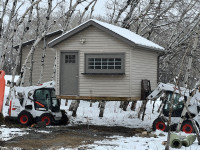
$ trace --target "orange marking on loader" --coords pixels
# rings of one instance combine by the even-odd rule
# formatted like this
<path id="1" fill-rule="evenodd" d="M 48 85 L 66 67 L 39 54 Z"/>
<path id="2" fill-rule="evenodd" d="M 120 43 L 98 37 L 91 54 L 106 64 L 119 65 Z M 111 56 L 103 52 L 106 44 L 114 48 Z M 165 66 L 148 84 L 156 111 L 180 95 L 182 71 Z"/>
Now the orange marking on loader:
<path id="1" fill-rule="evenodd" d="M 45 106 L 37 101 L 34 102 L 42 107 L 46 107 Z"/>
<path id="2" fill-rule="evenodd" d="M 0 70 L 0 113 L 2 113 L 3 105 L 4 98 L 5 84 L 5 78 L 4 80 L 5 72 L 2 70 Z"/>

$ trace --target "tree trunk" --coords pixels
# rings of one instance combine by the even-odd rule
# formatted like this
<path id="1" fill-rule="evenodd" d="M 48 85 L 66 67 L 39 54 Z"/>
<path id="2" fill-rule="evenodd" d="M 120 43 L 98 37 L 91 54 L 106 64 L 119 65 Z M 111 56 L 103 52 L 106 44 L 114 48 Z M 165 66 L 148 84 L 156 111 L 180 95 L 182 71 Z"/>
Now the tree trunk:
<path id="1" fill-rule="evenodd" d="M 55 80 L 56 72 L 56 56 L 54 62 L 53 72 L 51 80 L 54 81 Z"/>
<path id="2" fill-rule="evenodd" d="M 182 60 L 180 64 L 180 70 L 178 76 L 174 79 L 175 81 L 175 85 L 173 93 L 170 99 L 171 104 L 170 102 L 170 104 L 169 115 L 167 124 L 168 130 L 167 144 L 166 145 L 165 150 L 169 150 L 170 139 L 171 129 L 171 118 L 173 109 L 174 99 L 175 92 L 177 87 L 178 87 L 181 73 L 182 73 L 183 64 L 185 57 L 187 53 L 187 49 L 186 48 L 183 58 L 182 56 Z M 180 91 L 180 88 L 179 89 Z"/>
<path id="3" fill-rule="evenodd" d="M 145 100 L 144 109 L 143 110 L 142 121 L 144 121 L 145 111 L 146 111 L 146 107 L 148 100 Z"/>
<path id="4" fill-rule="evenodd" d="M 152 112 L 153 115 L 154 111 L 156 100 L 154 100 Z"/>
<path id="5" fill-rule="evenodd" d="M 45 36 L 43 40 L 44 40 L 43 54 L 42 52 L 41 64 L 40 77 L 38 83 L 39 84 L 43 83 L 42 82 L 42 80 L 44 72 L 44 65 L 46 54 L 47 42 L 46 44 L 46 39 Z"/>
<path id="6" fill-rule="evenodd" d="M 33 73 L 33 67 L 34 59 L 33 61 L 34 57 L 33 58 L 34 54 L 33 52 L 30 57 L 30 63 L 29 76 L 29 86 L 32 86 L 32 82 L 33 76 L 32 77 Z M 34 49 L 34 51 L 35 51 L 35 50 Z M 25 77 L 25 76 L 24 75 L 24 77 Z"/>
<path id="7" fill-rule="evenodd" d="M 138 117 L 139 119 L 141 115 L 143 112 L 143 115 L 146 108 L 147 100 L 144 100 L 143 99 L 142 104 L 138 113 Z"/>
<path id="8" fill-rule="evenodd" d="M 159 113 L 163 107 L 164 103 L 164 101 L 162 101 L 157 111 Z"/>

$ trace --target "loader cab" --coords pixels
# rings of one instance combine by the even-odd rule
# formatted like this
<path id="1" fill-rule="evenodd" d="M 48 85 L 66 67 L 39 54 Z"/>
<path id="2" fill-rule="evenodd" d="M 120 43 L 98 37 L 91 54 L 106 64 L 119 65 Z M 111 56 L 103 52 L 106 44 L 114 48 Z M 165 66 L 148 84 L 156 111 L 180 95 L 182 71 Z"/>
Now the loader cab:
<path id="1" fill-rule="evenodd" d="M 35 110 L 46 111 L 50 109 L 53 112 L 59 112 L 60 110 L 60 103 L 58 99 L 56 97 L 55 93 L 55 89 L 53 88 L 40 88 L 42 89 L 38 89 L 34 91 L 34 96 L 33 94 L 34 102 Z"/>
<path id="2" fill-rule="evenodd" d="M 177 93 L 174 94 L 174 96 L 172 91 L 168 91 L 164 94 L 166 94 L 164 100 L 163 112 L 164 116 L 168 117 L 169 116 L 170 104 L 171 99 L 172 101 L 172 97 L 173 95 L 174 102 L 173 106 L 172 117 L 181 117 L 181 114 L 183 110 L 184 106 L 184 101 L 182 100 L 185 100 L 186 102 L 187 98 L 185 95 L 184 97 Z"/>

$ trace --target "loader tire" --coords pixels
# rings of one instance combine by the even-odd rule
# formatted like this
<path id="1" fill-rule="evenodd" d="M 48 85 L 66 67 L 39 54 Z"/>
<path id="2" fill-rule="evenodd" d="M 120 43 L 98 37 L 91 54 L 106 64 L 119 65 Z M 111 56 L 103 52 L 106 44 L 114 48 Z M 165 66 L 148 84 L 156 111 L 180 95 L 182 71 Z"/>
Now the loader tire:
<path id="1" fill-rule="evenodd" d="M 195 133 L 195 132 L 192 122 L 189 120 L 187 120 L 182 123 L 181 130 L 186 133 Z M 197 126 L 197 128 L 199 128 L 199 124 L 195 121 L 195 122 Z"/>
<path id="2" fill-rule="evenodd" d="M 33 116 L 31 115 L 32 114 L 26 111 L 23 111 L 19 113 L 18 118 L 19 123 L 23 125 L 29 125 L 33 123 Z"/>
<path id="3" fill-rule="evenodd" d="M 154 132 L 156 130 L 160 130 L 166 132 L 168 131 L 168 128 L 166 123 L 168 122 L 164 119 L 162 118 L 158 118 L 154 120 L 153 125 L 153 127 L 152 125 Z"/>
<path id="4" fill-rule="evenodd" d="M 54 121 L 54 120 L 51 114 L 47 113 L 45 113 L 41 115 L 40 118 L 41 121 L 46 122 L 46 126 L 52 125 Z"/>

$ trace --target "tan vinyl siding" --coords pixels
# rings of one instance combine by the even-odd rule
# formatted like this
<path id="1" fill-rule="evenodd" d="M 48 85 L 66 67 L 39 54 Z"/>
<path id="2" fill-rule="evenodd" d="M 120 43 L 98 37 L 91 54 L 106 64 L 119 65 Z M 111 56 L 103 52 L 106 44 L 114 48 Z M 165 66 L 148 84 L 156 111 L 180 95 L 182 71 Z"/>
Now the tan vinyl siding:
<path id="1" fill-rule="evenodd" d="M 113 97 L 111 96 L 120 97 L 130 97 L 130 89 L 129 85 L 130 77 L 130 55 L 131 47 L 127 45 L 121 41 L 94 27 L 89 27 L 81 32 L 66 40 L 59 44 L 55 47 L 58 51 L 57 55 L 61 55 L 59 50 L 63 51 L 66 50 L 66 51 L 73 50 L 78 50 L 79 52 L 79 93 L 80 96 L 102 96 Z M 85 60 L 84 55 L 85 57 L 85 53 L 125 53 L 125 75 L 83 75 L 84 71 Z M 58 75 L 56 79 L 57 83 L 57 94 L 59 94 L 59 75 L 57 74 Z M 86 39 L 86 43 L 81 45 L 80 41 L 82 38 Z M 58 62 L 57 66 L 57 70 L 59 73 L 59 63 L 61 62 Z"/>
<path id="2" fill-rule="evenodd" d="M 53 69 L 56 52 L 51 49 L 47 47 L 46 52 L 46 56 L 44 62 L 44 72 L 42 80 L 42 83 L 45 82 L 51 81 L 51 78 L 53 73 Z M 41 67 L 41 62 L 43 50 L 43 46 L 44 44 L 43 39 L 38 45 L 36 48 L 34 55 L 33 72 L 33 78 L 32 82 L 34 86 L 35 85 L 37 84 L 40 77 Z M 31 46 L 25 46 L 27 47 L 23 47 L 22 52 L 22 60 L 21 64 L 23 65 L 24 62 L 31 48 Z M 30 74 L 29 69 L 27 69 L 25 77 L 25 81 L 24 86 L 29 85 L 29 76 Z M 55 38 L 56 36 L 52 37 L 47 39 L 47 43 L 51 40 Z M 30 68 L 30 58 L 27 65 L 28 68 Z"/>
<path id="3" fill-rule="evenodd" d="M 100 30 L 95 27 L 90 27 L 77 34 L 63 41 L 53 48 L 57 50 L 57 61 L 56 94 L 58 95 L 62 94 L 60 92 L 59 86 L 62 79 L 60 79 L 60 72 L 59 68 L 60 62 L 60 52 L 69 51 L 79 51 L 79 96 L 92 96 L 97 97 L 95 96 L 106 97 L 140 97 L 141 93 L 141 79 L 147 79 L 151 80 L 152 89 L 156 88 L 157 82 L 157 58 L 158 54 L 150 50 L 136 49 L 126 44 L 120 40 Z M 85 57 L 84 59 L 86 53 L 125 53 L 125 75 L 83 75 L 84 71 L 85 63 Z M 79 40 L 84 39 L 87 41 L 82 45 Z"/>
<path id="4" fill-rule="evenodd" d="M 133 49 L 132 54 L 132 69 L 131 67 L 132 73 L 132 93 L 133 97 L 137 96 L 136 97 L 141 95 L 141 80 L 146 79 L 150 80 L 151 84 L 151 88 L 153 91 L 157 85 L 157 60 L 158 54 L 154 52 L 150 51 L 137 49 Z"/>

